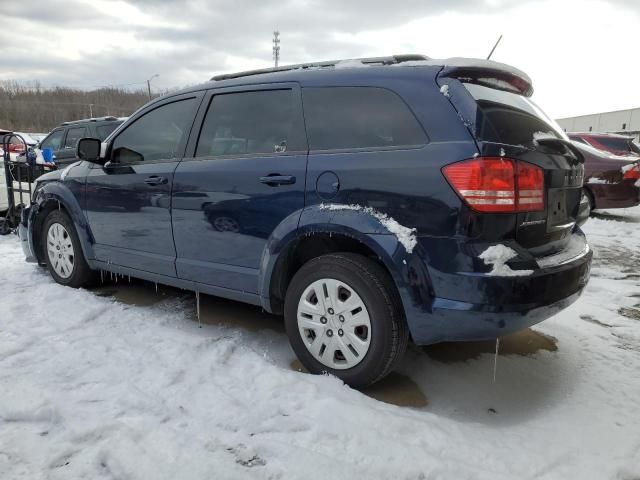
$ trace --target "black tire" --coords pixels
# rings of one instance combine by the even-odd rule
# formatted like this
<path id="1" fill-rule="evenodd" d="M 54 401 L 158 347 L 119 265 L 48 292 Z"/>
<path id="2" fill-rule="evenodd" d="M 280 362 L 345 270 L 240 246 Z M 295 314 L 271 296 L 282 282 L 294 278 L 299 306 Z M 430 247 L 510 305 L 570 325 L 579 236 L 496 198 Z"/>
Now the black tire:
<path id="1" fill-rule="evenodd" d="M 392 280 L 386 271 L 377 263 L 363 256 L 350 253 L 336 253 L 321 256 L 311 260 L 302 266 L 292 279 L 286 294 L 284 311 L 286 331 L 293 349 L 301 363 L 312 374 L 329 373 L 338 377 L 354 388 L 362 388 L 378 381 L 388 374 L 403 356 L 407 346 L 409 335 L 400 300 Z M 314 282 L 324 278 L 335 279 L 350 285 L 361 298 L 369 314 L 371 325 L 369 349 L 361 361 L 353 367 L 346 369 L 332 369 L 318 361 L 308 350 L 299 331 L 297 317 L 299 300 L 308 286 Z"/>
<path id="2" fill-rule="evenodd" d="M 49 273 L 56 282 L 63 285 L 75 288 L 90 286 L 95 282 L 96 276 L 96 272 L 91 270 L 85 259 L 79 239 L 73 223 L 69 217 L 64 211 L 58 210 L 54 210 L 47 215 L 41 231 L 40 241 L 42 249 L 42 257 L 46 263 Z M 50 227 L 56 223 L 62 225 L 68 233 L 70 239 L 73 247 L 74 256 L 73 267 L 71 275 L 65 278 L 61 276 L 56 272 L 51 264 L 47 250 L 47 237 Z"/>

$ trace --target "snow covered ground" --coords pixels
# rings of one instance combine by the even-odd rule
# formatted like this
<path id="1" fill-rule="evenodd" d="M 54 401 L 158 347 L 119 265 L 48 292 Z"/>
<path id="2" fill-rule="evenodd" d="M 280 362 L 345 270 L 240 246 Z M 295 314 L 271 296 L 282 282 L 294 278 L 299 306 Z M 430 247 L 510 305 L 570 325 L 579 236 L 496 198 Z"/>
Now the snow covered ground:
<path id="1" fill-rule="evenodd" d="M 591 279 L 584 296 L 570 308 L 529 331 L 503 339 L 494 384 L 494 343 L 447 344 L 411 349 L 399 371 L 368 392 L 353 391 L 334 378 L 298 373 L 279 318 L 266 315 L 252 307 L 208 297 L 203 302 L 204 327 L 197 328 L 193 295 L 143 283 L 108 285 L 94 291 L 68 289 L 55 284 L 42 269 L 24 263 L 16 237 L 0 237 L 0 410 L 0 479 L 129 479 L 326 478 L 453 479 L 605 479 L 638 480 L 640 474 L 640 207 L 623 211 L 601 212 L 584 226 L 596 254 Z"/>

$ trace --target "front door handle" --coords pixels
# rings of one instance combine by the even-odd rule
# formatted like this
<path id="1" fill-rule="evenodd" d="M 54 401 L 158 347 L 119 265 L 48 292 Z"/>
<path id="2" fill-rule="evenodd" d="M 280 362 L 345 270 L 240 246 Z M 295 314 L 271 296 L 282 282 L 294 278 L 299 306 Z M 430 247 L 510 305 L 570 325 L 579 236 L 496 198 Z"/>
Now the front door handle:
<path id="1" fill-rule="evenodd" d="M 164 185 L 168 183 L 168 179 L 166 177 L 154 176 L 147 177 L 144 181 L 147 185 L 152 186 Z"/>
<path id="2" fill-rule="evenodd" d="M 296 177 L 292 175 L 269 174 L 271 175 L 260 177 L 260 182 L 265 184 L 269 186 L 290 185 L 296 183 Z"/>

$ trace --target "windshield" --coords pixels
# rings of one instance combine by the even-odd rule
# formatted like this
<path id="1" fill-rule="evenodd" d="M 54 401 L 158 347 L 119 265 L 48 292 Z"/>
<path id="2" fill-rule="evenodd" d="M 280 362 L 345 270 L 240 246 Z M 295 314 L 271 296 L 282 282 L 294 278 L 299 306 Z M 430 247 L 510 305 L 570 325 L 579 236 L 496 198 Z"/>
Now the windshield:
<path id="1" fill-rule="evenodd" d="M 478 108 L 476 123 L 476 135 L 479 140 L 514 145 L 520 145 L 529 146 L 534 143 L 534 137 L 544 134 L 558 138 L 567 139 L 566 135 L 555 121 L 550 118 L 532 101 L 528 97 L 471 83 L 463 83 L 465 87 L 477 102 Z"/>

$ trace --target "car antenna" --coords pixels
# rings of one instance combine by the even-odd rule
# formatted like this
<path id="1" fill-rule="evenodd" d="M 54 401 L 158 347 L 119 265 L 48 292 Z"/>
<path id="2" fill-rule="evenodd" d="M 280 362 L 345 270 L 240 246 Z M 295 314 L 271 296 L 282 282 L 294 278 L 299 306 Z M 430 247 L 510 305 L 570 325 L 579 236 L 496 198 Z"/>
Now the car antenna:
<path id="1" fill-rule="evenodd" d="M 487 60 L 489 60 L 497 47 L 501 40 L 503 35 L 501 33 L 500 35 L 490 52 L 487 58 Z"/>

